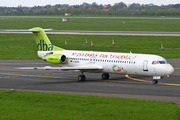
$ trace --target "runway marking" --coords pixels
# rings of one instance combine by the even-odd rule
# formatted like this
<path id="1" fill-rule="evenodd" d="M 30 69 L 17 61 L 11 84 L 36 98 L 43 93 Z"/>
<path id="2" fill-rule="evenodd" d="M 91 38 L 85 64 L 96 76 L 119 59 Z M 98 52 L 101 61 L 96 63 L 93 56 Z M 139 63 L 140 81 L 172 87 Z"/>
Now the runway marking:
<path id="1" fill-rule="evenodd" d="M 127 78 L 138 81 L 149 83 L 152 83 L 150 81 L 138 79 L 130 77 L 127 75 L 125 75 Z M 180 86 L 180 84 L 167 83 L 164 83 L 158 82 L 158 84 L 163 85 L 167 85 L 176 86 Z"/>
<path id="2" fill-rule="evenodd" d="M 134 78 L 130 77 L 127 75 L 125 75 L 125 77 L 130 79 L 143 82 L 152 83 L 152 82 L 144 80 Z"/>
<path id="3" fill-rule="evenodd" d="M 113 82 L 126 83 L 141 83 L 139 82 L 127 81 L 123 81 L 111 80 L 105 80 L 93 79 L 87 79 L 90 80 L 95 80 L 100 81 Z M 150 84 L 148 83 L 143 83 L 146 84 Z"/>
<path id="4" fill-rule="evenodd" d="M 34 77 L 39 77 L 52 78 L 61 78 L 72 79 L 76 79 L 78 78 L 73 78 L 65 77 L 61 77 L 49 76 L 35 75 L 30 75 L 18 74 L 14 74 L 4 73 L 0 73 L 1 75 L 5 75 L 18 76 L 23 76 L 27 77 L 25 76 Z"/>

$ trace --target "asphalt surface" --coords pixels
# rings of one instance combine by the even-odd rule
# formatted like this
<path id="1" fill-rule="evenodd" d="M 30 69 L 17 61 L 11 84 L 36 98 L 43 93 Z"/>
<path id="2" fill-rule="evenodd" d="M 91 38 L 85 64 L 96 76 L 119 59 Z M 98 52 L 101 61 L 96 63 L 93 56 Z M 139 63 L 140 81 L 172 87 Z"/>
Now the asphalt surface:
<path id="1" fill-rule="evenodd" d="M 70 94 L 90 95 L 99 96 L 114 97 L 129 98 L 140 99 L 160 101 L 173 101 L 176 105 L 180 107 L 180 78 L 179 80 L 180 74 L 180 59 L 167 59 L 170 64 L 172 64 L 175 69 L 175 71 L 170 77 L 166 77 L 160 80 L 158 84 L 152 84 L 152 77 L 138 76 L 131 75 L 128 77 L 124 75 L 118 74 L 110 74 L 110 80 L 101 80 L 101 73 L 85 73 L 87 80 L 84 82 L 78 82 L 77 79 L 78 73 L 71 71 L 65 71 L 45 70 L 47 71 L 41 70 L 23 70 L 13 69 L 16 67 L 31 67 L 56 66 L 45 62 L 41 60 L 0 60 L 0 89 L 11 90 L 11 89 L 18 90 L 28 91 L 45 92 L 50 92 Z"/>
<path id="2" fill-rule="evenodd" d="M 83 35 L 129 35 L 144 36 L 180 36 L 180 32 L 145 32 L 131 31 L 133 32 L 129 31 L 66 31 L 58 30 L 60 31 L 55 30 L 57 31 L 48 31 L 47 34 L 68 34 Z M 11 32 L 3 30 L 0 30 L 0 33 L 18 33 L 31 34 L 31 32 L 22 32 L 16 31 L 18 32 L 12 32 L 11 30 Z"/>

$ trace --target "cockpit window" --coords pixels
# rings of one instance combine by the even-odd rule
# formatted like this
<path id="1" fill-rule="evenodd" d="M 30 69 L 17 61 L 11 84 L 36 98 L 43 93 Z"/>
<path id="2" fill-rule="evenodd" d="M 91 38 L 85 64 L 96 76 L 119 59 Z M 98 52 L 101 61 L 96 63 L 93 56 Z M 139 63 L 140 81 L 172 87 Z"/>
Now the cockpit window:
<path id="1" fill-rule="evenodd" d="M 152 64 L 168 64 L 168 62 L 166 61 L 153 61 Z"/>
<path id="2" fill-rule="evenodd" d="M 159 64 L 159 61 L 153 61 L 152 64 Z"/>
<path id="3" fill-rule="evenodd" d="M 170 64 L 166 61 L 165 62 L 166 64 Z"/>
<path id="4" fill-rule="evenodd" d="M 160 64 L 165 64 L 165 61 L 159 61 Z"/>

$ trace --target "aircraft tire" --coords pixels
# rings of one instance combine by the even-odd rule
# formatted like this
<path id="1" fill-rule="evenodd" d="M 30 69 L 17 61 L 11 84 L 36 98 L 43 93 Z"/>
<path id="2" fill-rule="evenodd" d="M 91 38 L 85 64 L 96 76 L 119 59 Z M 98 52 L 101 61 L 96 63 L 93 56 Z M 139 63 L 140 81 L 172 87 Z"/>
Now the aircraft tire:
<path id="1" fill-rule="evenodd" d="M 86 76 L 84 75 L 79 75 L 78 77 L 78 81 L 85 81 L 86 80 Z"/>
<path id="2" fill-rule="evenodd" d="M 156 80 L 156 85 L 158 82 L 158 80 Z"/>
<path id="3" fill-rule="evenodd" d="M 153 84 L 157 84 L 158 82 L 158 80 L 153 80 L 152 82 Z"/>
<path id="4" fill-rule="evenodd" d="M 109 79 L 109 74 L 107 73 L 103 73 L 102 75 L 102 79 L 105 80 Z"/>

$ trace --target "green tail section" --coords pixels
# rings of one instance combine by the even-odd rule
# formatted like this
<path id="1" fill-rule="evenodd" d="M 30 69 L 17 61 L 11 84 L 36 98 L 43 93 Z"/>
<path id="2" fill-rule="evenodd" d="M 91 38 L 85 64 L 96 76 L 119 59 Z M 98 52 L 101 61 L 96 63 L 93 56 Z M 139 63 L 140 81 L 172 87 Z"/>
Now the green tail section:
<path id="1" fill-rule="evenodd" d="M 48 37 L 42 28 L 38 27 L 33 28 L 28 30 L 32 30 L 34 36 L 37 44 L 38 50 L 43 51 L 51 51 L 56 50 L 54 51 L 59 50 L 65 50 L 65 49 L 52 45 Z"/>

